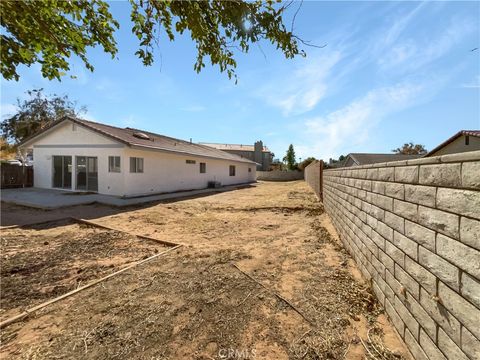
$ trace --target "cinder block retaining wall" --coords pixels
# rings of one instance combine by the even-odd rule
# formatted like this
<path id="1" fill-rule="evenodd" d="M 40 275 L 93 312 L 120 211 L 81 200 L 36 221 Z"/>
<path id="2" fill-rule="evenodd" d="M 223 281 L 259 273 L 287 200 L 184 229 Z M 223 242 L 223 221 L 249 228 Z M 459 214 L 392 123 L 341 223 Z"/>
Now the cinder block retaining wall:
<path id="1" fill-rule="evenodd" d="M 320 172 L 322 171 L 320 161 L 314 161 L 307 166 L 304 171 L 304 176 L 305 180 L 310 186 L 314 191 L 318 198 L 321 199 L 321 179 Z"/>
<path id="2" fill-rule="evenodd" d="M 480 151 L 350 168 L 326 170 L 324 174 L 324 205 L 344 243 L 366 278 L 371 279 L 373 289 L 399 333 L 416 359 L 480 359 L 480 156 Z"/>
<path id="3" fill-rule="evenodd" d="M 303 172 L 299 171 L 258 171 L 256 172 L 257 176 L 257 180 L 272 181 L 284 181 L 303 180 L 304 176 Z"/>

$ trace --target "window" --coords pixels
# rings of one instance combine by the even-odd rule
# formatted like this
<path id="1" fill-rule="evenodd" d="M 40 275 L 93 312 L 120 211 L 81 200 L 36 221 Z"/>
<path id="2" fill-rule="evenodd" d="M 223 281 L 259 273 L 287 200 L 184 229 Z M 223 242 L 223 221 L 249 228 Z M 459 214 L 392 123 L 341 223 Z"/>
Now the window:
<path id="1" fill-rule="evenodd" d="M 130 157 L 130 172 L 133 173 L 143 173 L 144 171 L 144 158 Z"/>
<path id="2" fill-rule="evenodd" d="M 120 157 L 118 156 L 109 156 L 109 172 L 115 172 L 117 173 L 121 172 L 121 166 Z"/>
<path id="3" fill-rule="evenodd" d="M 469 136 L 467 136 L 469 135 L 465 136 L 465 145 L 469 145 Z"/>
<path id="4" fill-rule="evenodd" d="M 206 173 L 206 163 L 201 162 L 200 165 L 200 173 Z"/>
<path id="5" fill-rule="evenodd" d="M 186 160 L 186 163 L 189 164 L 196 164 L 196 161 L 194 160 Z"/>
<path id="6" fill-rule="evenodd" d="M 235 176 L 235 166 L 231 165 L 229 167 L 229 175 L 231 176 Z"/>
<path id="7" fill-rule="evenodd" d="M 249 174 L 251 172 L 251 168 L 249 166 L 248 170 Z"/>

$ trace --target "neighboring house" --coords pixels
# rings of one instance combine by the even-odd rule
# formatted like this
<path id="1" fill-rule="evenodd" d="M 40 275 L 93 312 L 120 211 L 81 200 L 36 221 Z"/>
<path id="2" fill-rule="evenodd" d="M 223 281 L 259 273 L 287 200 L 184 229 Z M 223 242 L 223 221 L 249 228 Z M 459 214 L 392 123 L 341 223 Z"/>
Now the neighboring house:
<path id="1" fill-rule="evenodd" d="M 480 150 L 480 130 L 461 130 L 450 138 L 429 152 L 425 155 L 426 157 L 437 156 L 448 154 L 466 152 L 471 151 Z"/>
<path id="2" fill-rule="evenodd" d="M 34 186 L 41 188 L 54 188 L 77 191 L 91 191 L 104 194 L 129 197 L 133 196 L 206 188 L 209 181 L 219 182 L 223 185 L 228 185 L 248 183 L 256 180 L 255 162 L 217 149 L 153 133 L 130 128 L 121 128 L 70 117 L 65 117 L 21 143 L 19 148 L 24 152 L 33 148 L 34 164 Z"/>
<path id="3" fill-rule="evenodd" d="M 199 143 L 202 145 L 208 146 L 220 150 L 225 151 L 229 153 L 237 155 L 244 158 L 248 159 L 257 163 L 257 170 L 262 171 L 269 171 L 272 163 L 274 155 L 267 147 L 263 145 L 262 141 L 258 141 L 253 145 L 231 144 L 207 143 Z"/>
<path id="4" fill-rule="evenodd" d="M 353 166 L 387 162 L 395 161 L 412 159 L 422 157 L 422 155 L 410 155 L 391 153 L 384 154 L 368 153 L 351 153 L 348 154 L 341 167 L 348 167 Z"/>

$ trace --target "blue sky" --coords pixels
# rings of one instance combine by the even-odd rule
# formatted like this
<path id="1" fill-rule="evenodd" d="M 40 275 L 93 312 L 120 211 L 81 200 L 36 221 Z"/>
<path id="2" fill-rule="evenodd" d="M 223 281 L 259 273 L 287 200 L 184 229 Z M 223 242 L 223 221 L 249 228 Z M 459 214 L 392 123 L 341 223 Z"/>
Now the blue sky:
<path id="1" fill-rule="evenodd" d="M 78 59 L 73 59 L 72 74 L 77 76 L 76 81 L 66 77 L 60 82 L 42 79 L 38 66 L 20 69 L 20 82 L 1 80 L 1 118 L 13 112 L 15 99 L 29 89 L 43 87 L 46 93 L 66 94 L 89 109 L 84 118 L 119 126 L 131 126 L 193 141 L 250 144 L 260 139 L 275 152 L 276 157 L 282 158 L 289 144 L 293 142 L 298 157 L 314 156 L 325 159 L 353 152 L 388 152 L 406 142 L 421 143 L 431 149 L 461 129 L 480 129 L 480 50 L 470 51 L 480 45 L 480 2 L 304 2 L 296 19 L 295 32 L 304 39 L 317 44 L 328 44 L 322 49 L 305 47 L 308 57 L 289 60 L 267 43 L 252 46 L 250 54 L 237 54 L 238 85 L 214 68 L 208 66 L 198 75 L 192 70 L 197 50 L 188 35 L 178 36 L 175 42 L 162 41 L 153 67 L 144 67 L 134 54 L 137 47 L 136 38 L 131 34 L 127 3 L 117 2 L 111 4 L 112 13 L 120 20 L 121 28 L 117 33 L 119 50 L 118 59 L 113 60 L 99 49 L 92 49 L 89 54 L 96 71 L 91 74 Z M 295 10 L 293 6 L 285 18 L 288 25 Z"/>

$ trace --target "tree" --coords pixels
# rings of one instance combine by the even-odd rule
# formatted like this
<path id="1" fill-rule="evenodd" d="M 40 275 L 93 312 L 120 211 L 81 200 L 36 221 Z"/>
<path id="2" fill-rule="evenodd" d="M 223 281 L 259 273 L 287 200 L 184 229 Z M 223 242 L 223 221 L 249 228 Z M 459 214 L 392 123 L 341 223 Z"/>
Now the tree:
<path id="1" fill-rule="evenodd" d="M 313 157 L 308 157 L 298 164 L 298 169 L 303 171 L 308 165 L 317 160 Z"/>
<path id="2" fill-rule="evenodd" d="M 417 144 L 413 144 L 411 141 L 410 143 L 406 143 L 400 148 L 399 148 L 392 150 L 395 153 L 399 154 L 418 155 L 422 155 L 427 153 L 427 151 L 424 146 L 425 145 Z"/>
<path id="3" fill-rule="evenodd" d="M 345 155 L 340 155 L 338 159 L 336 159 L 330 158 L 329 160 L 329 164 L 335 164 L 343 161 L 347 158 L 346 157 Z"/>
<path id="4" fill-rule="evenodd" d="M 290 144 L 285 156 L 283 159 L 284 163 L 286 163 L 287 168 L 288 170 L 292 170 L 296 169 L 296 160 L 294 148 L 292 144 Z"/>
<path id="5" fill-rule="evenodd" d="M 292 33 L 293 28 L 289 31 L 283 22 L 284 11 L 294 2 L 282 3 L 278 0 L 256 1 L 237 0 L 187 1 L 129 0 L 131 8 L 132 33 L 139 39 L 139 48 L 135 53 L 142 61 L 144 65 L 152 65 L 154 61 L 154 48 L 159 45 L 160 36 L 166 34 L 170 41 L 174 41 L 176 34 L 189 33 L 197 48 L 197 57 L 193 69 L 199 73 L 205 65 L 204 58 L 208 56 L 212 65 L 218 65 L 221 72 L 227 72 L 229 78 L 235 75 L 236 62 L 234 58 L 234 49 L 247 53 L 251 45 L 263 40 L 267 40 L 283 52 L 286 58 L 292 58 L 298 55 L 305 56 L 305 52 L 299 49 L 298 42 L 311 46 L 318 47 L 304 41 Z M 18 66 L 40 63 L 43 76 L 49 79 L 61 79 L 70 68 L 69 59 L 74 55 L 80 57 L 87 69 L 93 71 L 95 67 L 88 61 L 87 48 L 99 46 L 114 58 L 118 51 L 114 35 L 120 24 L 111 14 L 108 3 L 103 0 L 90 0 L 68 1 L 55 0 L 43 1 L 24 1 L 5 0 L 0 2 L 0 11 L 2 32 L 1 37 L 1 73 L 6 80 L 19 79 Z"/>
<path id="6" fill-rule="evenodd" d="M 21 101 L 20 99 L 17 99 L 17 105 L 18 111 L 13 115 L 3 120 L 0 124 L 1 135 L 4 140 L 17 143 L 21 141 L 36 132 L 44 128 L 64 116 L 76 116 L 87 111 L 84 106 L 77 110 L 76 102 L 71 101 L 66 95 L 62 96 L 54 95 L 46 96 L 42 93 L 43 89 L 34 89 L 27 92 L 29 99 Z"/>

